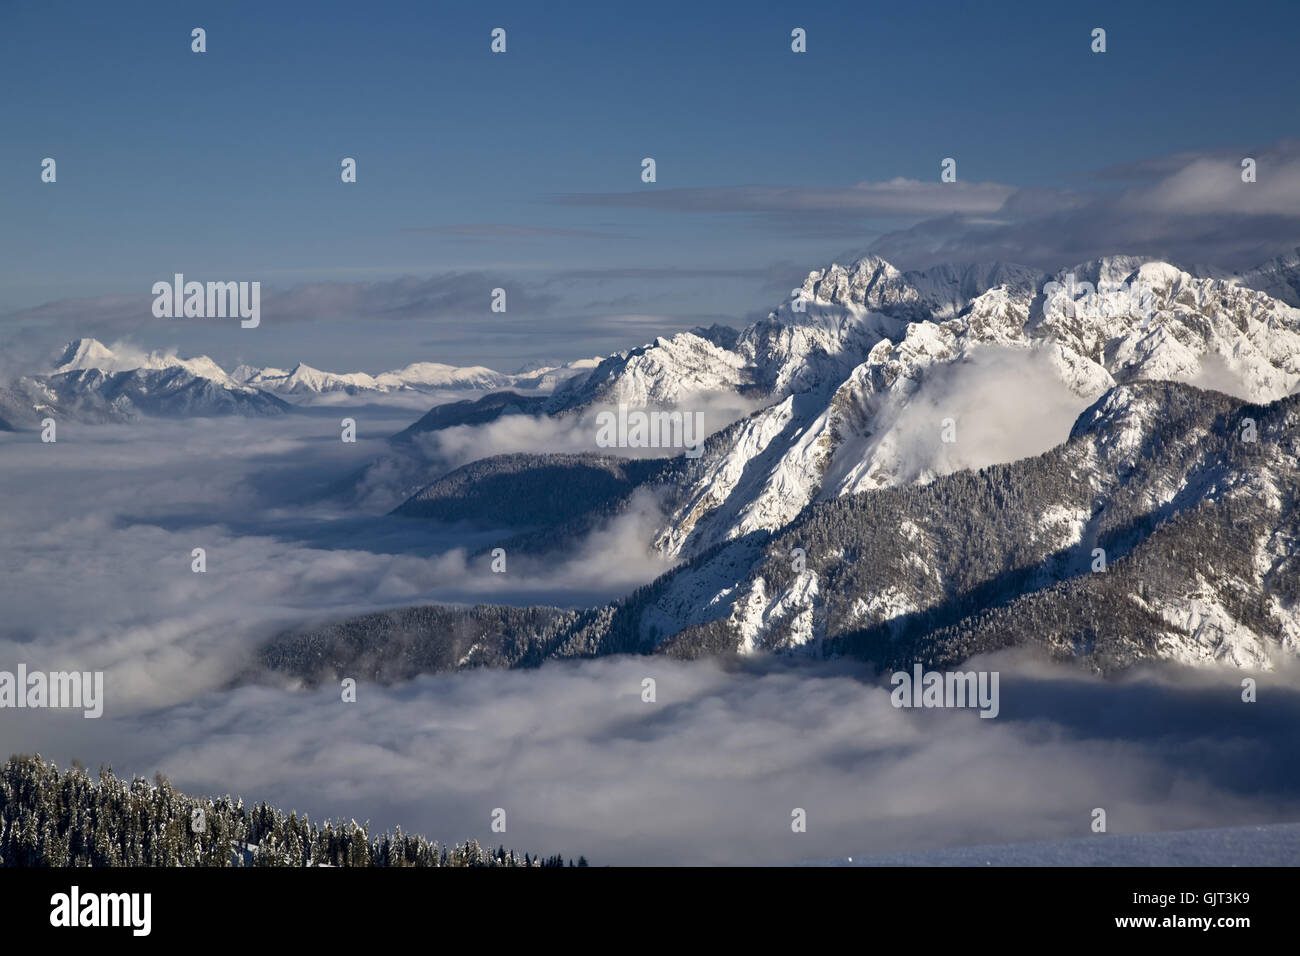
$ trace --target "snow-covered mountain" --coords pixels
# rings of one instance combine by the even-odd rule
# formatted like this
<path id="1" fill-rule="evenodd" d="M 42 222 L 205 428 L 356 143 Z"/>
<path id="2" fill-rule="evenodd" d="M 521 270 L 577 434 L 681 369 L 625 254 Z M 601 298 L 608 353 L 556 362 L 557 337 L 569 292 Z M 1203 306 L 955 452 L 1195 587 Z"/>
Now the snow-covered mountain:
<path id="1" fill-rule="evenodd" d="M 434 394 L 441 392 L 490 391 L 510 387 L 544 393 L 573 376 L 596 367 L 597 359 L 581 360 L 561 366 L 541 366 L 511 376 L 478 366 L 465 368 L 423 361 L 374 376 L 364 373 L 330 373 L 301 364 L 289 370 L 241 365 L 229 373 L 208 356 L 182 358 L 173 352 L 140 350 L 127 345 L 108 346 L 93 338 L 81 338 L 66 345 L 43 374 L 25 376 L 0 388 L 0 428 L 32 427 L 47 415 L 94 423 L 130 421 L 141 416 L 269 415 L 282 413 L 297 404 L 320 397 L 343 394 L 362 397 L 392 393 Z"/>
<path id="2" fill-rule="evenodd" d="M 716 325 L 656 339 L 653 343 L 613 355 L 601 361 L 585 374 L 568 379 L 555 392 L 546 406 L 547 413 L 564 413 L 592 405 L 625 403 L 630 406 L 675 405 L 693 396 L 726 391 L 745 392 L 752 383 L 751 373 L 744 358 L 735 352 L 736 331 L 728 327 Z"/>
<path id="3" fill-rule="evenodd" d="M 488 400 L 435 409 L 403 435 L 489 421 L 502 414 L 571 416 L 601 405 L 684 407 L 723 393 L 764 407 L 712 437 L 703 456 L 681 469 L 674 504 L 654 545 L 670 557 L 685 557 L 756 531 L 775 531 L 817 501 L 1037 454 L 1064 440 L 1076 415 L 1110 387 L 1140 380 L 1182 381 L 1262 402 L 1291 394 L 1300 382 L 1300 310 L 1256 286 L 1281 291 L 1297 274 L 1295 261 L 1283 258 L 1243 276 L 1196 276 L 1167 263 L 1118 256 L 1081 264 L 1052 275 L 1013 265 L 995 264 L 904 272 L 871 255 L 846 266 L 834 264 L 810 274 L 797 291 L 766 318 L 738 332 L 720 326 L 682 333 L 609 357 L 586 374 L 573 376 L 542 402 Z M 947 421 L 953 434 L 947 443 L 917 440 L 939 435 Z"/>
<path id="4" fill-rule="evenodd" d="M 48 375 L 23 377 L 0 388 L 0 421 L 7 421 L 12 428 L 35 428 L 46 418 L 97 424 L 130 422 L 142 417 L 194 417 L 224 415 L 264 416 L 281 414 L 290 410 L 289 404 L 263 391 L 196 374 L 179 362 L 165 367 L 108 371 L 97 368 L 73 369 Z"/>
<path id="5" fill-rule="evenodd" d="M 282 394 L 303 395 L 343 392 L 354 395 L 370 392 L 380 393 L 403 390 L 471 389 L 490 390 L 512 386 L 516 378 L 481 367 L 463 368 L 428 362 L 413 364 L 401 369 L 373 376 L 366 373 L 331 373 L 300 363 L 289 371 L 273 368 L 255 369 L 245 365 L 240 366 L 231 374 L 239 383 Z"/>
<path id="6" fill-rule="evenodd" d="M 435 394 L 442 391 L 478 391 L 489 392 L 505 389 L 545 392 L 574 376 L 595 367 L 598 359 L 585 359 L 559 366 L 546 366 L 512 374 L 498 372 L 482 366 L 459 367 L 433 362 L 419 362 L 375 375 L 360 372 L 338 373 L 323 371 L 301 363 L 289 370 L 240 366 L 231 373 L 232 378 L 240 383 L 282 395 L 306 397 L 339 393 L 355 396 L 401 392 L 428 393 Z"/>
<path id="7" fill-rule="evenodd" d="M 980 470 L 955 472 L 925 484 L 887 488 L 815 503 L 775 534 L 755 534 L 706 553 L 677 572 L 638 617 L 639 638 L 653 642 L 665 635 L 684 647 L 723 641 L 742 649 L 806 647 L 820 653 L 846 653 L 890 664 L 918 660 L 951 665 L 979 651 L 1014 645 L 1038 646 L 1054 656 L 1085 658 L 1098 670 L 1115 670 L 1149 658 L 1267 668 L 1279 652 L 1300 655 L 1300 593 L 1296 586 L 1296 556 L 1300 549 L 1300 430 L 1300 396 L 1259 406 L 1170 382 L 1115 386 L 1080 415 L 1067 442 L 1040 456 Z"/>
<path id="8" fill-rule="evenodd" d="M 737 349 L 776 402 L 738 425 L 698 463 L 691 492 L 667 523 L 658 545 L 671 554 L 690 553 L 756 530 L 776 530 L 810 502 L 927 477 L 955 468 L 995 462 L 961 443 L 962 427 L 986 405 L 1007 418 L 992 392 L 1017 393 L 1033 385 L 1019 420 L 994 422 L 995 426 L 1024 428 L 1038 399 L 1049 399 L 1074 414 L 1116 383 L 1144 380 L 1180 381 L 1223 389 L 1259 401 L 1283 397 L 1300 385 L 1300 310 L 1236 281 L 1198 278 L 1167 264 L 1115 259 L 1086 263 L 1052 277 L 1003 266 L 903 274 L 872 256 L 844 269 L 836 265 L 810 275 L 799 292 L 763 322 L 741 332 Z M 937 433 L 949 417 L 958 431 L 950 448 L 932 445 L 918 457 L 913 435 L 919 426 Z M 1072 282 L 1115 289 L 1082 299 L 1070 296 Z M 1065 436 L 1046 435 L 1037 452 Z"/>
<path id="9" fill-rule="evenodd" d="M 267 646 L 262 663 L 309 680 L 333 680 L 360 666 L 391 679 L 466 666 L 532 666 L 546 658 L 653 652 L 681 657 L 764 651 L 861 658 L 886 667 L 955 666 L 974 654 L 1015 646 L 1110 674 L 1149 660 L 1265 669 L 1300 654 L 1300 507 L 1300 395 L 1258 405 L 1181 383 L 1145 382 L 1112 387 L 1080 414 L 1066 441 L 1042 455 L 976 470 L 959 470 L 924 482 L 875 488 L 809 504 L 777 531 L 760 530 L 714 545 L 621 600 L 593 609 L 416 606 L 287 633 Z M 680 475 L 672 462 L 638 462 L 635 471 L 594 456 L 508 456 L 468 465 L 431 486 L 398 513 L 488 524 L 556 521 L 530 537 L 561 549 L 595 525 L 566 491 L 588 487 L 596 514 L 612 515 L 642 487 L 670 491 Z M 504 543 L 508 550 L 529 547 L 528 535 Z M 541 514 L 535 502 L 550 502 L 554 515 Z"/>
<path id="10" fill-rule="evenodd" d="M 741 395 L 763 407 L 710 436 L 699 459 L 680 456 L 622 473 L 597 456 L 503 455 L 459 468 L 413 496 L 397 513 L 475 520 L 477 508 L 487 526 L 519 530 L 507 547 L 542 550 L 571 544 L 648 488 L 665 511 L 652 546 L 680 566 L 626 601 L 547 624 L 550 654 L 653 650 L 690 656 L 721 650 L 796 649 L 896 660 L 955 660 L 1006 643 L 1028 643 L 1108 671 L 1148 657 L 1265 666 L 1276 651 L 1300 652 L 1295 572 L 1297 462 L 1295 393 L 1300 382 L 1300 310 L 1284 300 L 1294 262 L 1284 259 L 1244 275 L 1192 274 L 1167 263 L 1112 256 L 1049 274 L 1003 264 L 904 272 L 872 257 L 816 271 L 770 316 L 742 330 L 692 330 L 610 357 L 542 399 L 501 396 L 437 408 L 401 436 L 488 423 L 505 414 L 568 418 L 600 404 L 677 405 L 711 394 Z M 583 481 L 610 490 L 564 521 L 540 522 L 525 502 L 555 501 Z M 1112 574 L 1083 574 L 1098 545 L 1108 552 Z M 1223 551 L 1216 560 L 1194 541 L 1216 541 Z M 803 551 L 808 570 L 791 571 L 794 551 Z M 1249 442 L 1237 432 L 1249 420 L 1259 437 Z M 520 503 L 516 522 L 502 502 Z"/>
<path id="11" fill-rule="evenodd" d="M 1270 260 L 1255 268 L 1244 272 L 1228 273 L 1212 269 L 1197 273 L 1219 278 L 1261 291 L 1289 305 L 1300 307 L 1300 247 L 1292 252 Z"/>
<path id="12" fill-rule="evenodd" d="M 241 364 L 228 373 L 207 355 L 185 359 L 167 351 L 144 352 L 121 344 L 110 348 L 94 338 L 82 338 L 68 344 L 55 362 L 50 374 L 95 369 L 107 372 L 180 368 L 224 386 L 243 386 L 285 395 L 306 396 L 335 392 L 355 394 L 401 391 L 478 390 L 489 391 L 502 388 L 549 390 L 557 384 L 597 366 L 599 359 L 580 360 L 562 365 L 536 367 L 510 375 L 480 366 L 459 367 L 433 362 L 419 362 L 376 375 L 359 372 L 339 373 L 325 371 L 300 363 L 290 370 Z"/>
<path id="13" fill-rule="evenodd" d="M 609 607 L 543 615 L 547 646 L 511 645 L 538 656 L 651 650 L 688 656 L 722 650 L 788 649 L 894 660 L 955 661 L 1011 641 L 1112 669 L 1149 657 L 1265 666 L 1277 650 L 1300 651 L 1295 568 L 1300 309 L 1289 303 L 1299 260 L 1282 258 L 1248 273 L 1226 275 L 1126 257 L 1104 258 L 1048 274 L 1004 263 L 903 272 L 875 256 L 816 270 L 771 315 L 739 331 L 720 326 L 672 335 L 600 360 L 507 375 L 422 363 L 379 375 L 245 368 L 200 377 L 207 361 L 155 354 L 127 359 L 91 340 L 72 344 L 54 374 L 25 385 L 28 405 L 73 385 L 99 397 L 96 411 L 122 397 L 143 410 L 158 386 L 118 376 L 172 376 L 170 393 L 196 388 L 194 407 L 250 393 L 268 398 L 452 389 L 488 391 L 482 398 L 440 403 L 392 441 L 392 453 L 356 481 L 364 493 L 375 473 L 410 489 L 398 514 L 480 523 L 515 535 L 507 546 L 537 551 L 573 544 L 648 490 L 663 514 L 647 545 L 678 566 L 636 595 Z M 679 455 L 627 467 L 571 443 L 594 409 L 615 404 L 690 409 L 720 397 L 758 409 L 713 431 L 697 459 Z M 473 430 L 505 416 L 535 416 L 541 428 L 507 428 L 511 441 L 532 434 L 571 445 L 446 464 L 425 456 L 439 434 L 454 434 L 458 448 L 476 448 Z M 1084 573 L 1095 547 L 1107 551 L 1110 573 Z M 489 611 L 504 636 L 514 627 L 509 613 Z M 146 363 L 128 371 L 106 371 L 120 360 Z M 1193 545 L 1215 540 L 1218 558 Z M 554 390 L 526 387 L 549 376 Z"/>

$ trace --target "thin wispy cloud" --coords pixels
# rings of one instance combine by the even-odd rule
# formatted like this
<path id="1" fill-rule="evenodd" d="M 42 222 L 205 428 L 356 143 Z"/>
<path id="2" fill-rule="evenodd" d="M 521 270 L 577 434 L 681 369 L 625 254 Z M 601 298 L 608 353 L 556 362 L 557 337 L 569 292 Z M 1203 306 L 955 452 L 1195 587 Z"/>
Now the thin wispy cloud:
<path id="1" fill-rule="evenodd" d="M 405 227 L 404 232 L 437 234 L 462 239 L 522 239 L 577 238 L 611 239 L 627 238 L 621 234 L 594 230 L 501 223 L 466 223 L 440 226 L 416 227 Z"/>
<path id="2" fill-rule="evenodd" d="M 669 188 L 607 193 L 565 194 L 553 197 L 551 202 L 581 207 L 597 207 L 695 216 L 740 217 L 745 229 L 778 234 L 787 239 L 817 239 L 873 236 L 906 220 L 950 214 L 973 216 L 996 213 L 1016 187 L 994 183 L 939 183 L 937 173 L 934 183 L 902 178 L 837 187 L 750 185 Z"/>
<path id="3" fill-rule="evenodd" d="M 839 188 L 757 185 L 655 189 L 610 193 L 567 194 L 555 197 L 553 202 L 576 206 L 633 208 L 695 213 L 852 213 L 882 217 L 935 215 L 943 213 L 988 213 L 996 211 L 1014 191 L 1014 187 L 995 183 L 941 183 L 936 176 L 934 183 L 898 178 L 882 182 L 864 182 Z"/>

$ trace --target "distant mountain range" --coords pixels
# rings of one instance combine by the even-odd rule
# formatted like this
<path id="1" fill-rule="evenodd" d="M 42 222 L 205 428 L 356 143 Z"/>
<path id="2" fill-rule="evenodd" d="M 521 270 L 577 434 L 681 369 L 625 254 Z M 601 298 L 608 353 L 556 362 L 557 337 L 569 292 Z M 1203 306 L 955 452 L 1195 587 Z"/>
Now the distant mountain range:
<path id="1" fill-rule="evenodd" d="M 425 361 L 379 375 L 325 372 L 300 363 L 291 370 L 240 365 L 229 373 L 208 356 L 185 358 L 161 350 L 145 353 L 129 348 L 112 349 L 92 337 L 69 342 L 48 371 L 26 376 L 0 387 L 0 428 L 35 427 L 46 416 L 90 423 L 128 422 L 141 417 L 183 417 L 229 415 L 261 416 L 285 413 L 295 405 L 331 394 L 362 398 L 400 392 L 436 395 L 441 391 L 492 390 L 507 388 L 544 391 L 598 363 L 593 359 L 505 374 L 481 367 L 458 367 Z"/>
<path id="2" fill-rule="evenodd" d="M 283 414 L 292 406 L 265 391 L 221 382 L 208 376 L 196 374 L 179 362 L 170 368 L 139 368 L 114 372 L 96 368 L 84 368 L 46 375 L 26 376 L 0 388 L 0 426 L 8 430 L 38 427 L 42 419 L 69 420 L 97 424 L 128 422 L 143 417 L 199 417 L 221 415 L 265 416 Z"/>

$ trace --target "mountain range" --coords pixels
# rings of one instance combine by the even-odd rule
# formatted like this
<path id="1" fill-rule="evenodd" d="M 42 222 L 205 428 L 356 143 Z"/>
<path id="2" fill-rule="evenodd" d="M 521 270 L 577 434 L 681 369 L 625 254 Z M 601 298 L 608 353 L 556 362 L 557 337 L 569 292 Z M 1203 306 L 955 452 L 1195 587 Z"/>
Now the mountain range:
<path id="1" fill-rule="evenodd" d="M 563 366 L 544 366 L 506 375 L 483 367 L 459 367 L 425 361 L 380 374 L 326 372 L 301 363 L 290 370 L 239 365 L 229 372 L 207 355 L 184 359 L 168 351 L 145 352 L 129 347 L 110 348 L 94 338 L 82 338 L 66 344 L 47 371 L 21 377 L 0 387 L 0 429 L 33 428 L 46 416 L 95 424 L 133 421 L 143 417 L 187 417 L 225 415 L 263 416 L 287 413 L 295 405 L 330 396 L 365 398 L 397 393 L 429 394 L 503 389 L 546 390 L 596 364 L 596 359 L 576 361 Z"/>
<path id="2" fill-rule="evenodd" d="M 1153 382 L 1114 386 L 1083 412 L 1065 443 L 1032 458 L 816 501 L 777 531 L 758 530 L 705 549 L 626 598 L 590 609 L 424 606 L 387 611 L 283 634 L 265 649 L 264 664 L 312 680 L 362 673 L 381 679 L 470 666 L 531 666 L 548 659 L 619 653 L 663 653 L 679 657 L 762 650 L 859 657 L 884 666 L 953 665 L 978 652 L 1022 645 L 1108 673 L 1151 659 L 1270 668 L 1280 656 L 1300 654 L 1300 514 L 1295 497 L 1300 486 L 1300 396 L 1257 405 L 1179 383 Z M 510 517 L 500 501 L 516 502 L 515 515 L 555 524 L 504 546 L 558 547 L 592 527 L 586 514 L 533 509 L 532 501 L 554 500 L 556 489 L 581 487 L 597 513 L 616 514 L 637 487 L 678 484 L 681 474 L 665 464 L 641 476 L 597 459 L 548 461 L 545 456 L 508 456 L 441 479 L 397 513 L 498 523 Z M 459 510 L 437 509 L 451 487 Z"/>
<path id="3" fill-rule="evenodd" d="M 882 665 L 956 663 L 980 651 L 1023 645 L 1109 673 L 1149 659 L 1265 667 L 1300 650 L 1296 581 L 1297 387 L 1300 383 L 1299 256 L 1240 275 L 1193 274 L 1166 263 L 1114 256 L 1048 275 L 1008 264 L 901 272 L 875 256 L 815 271 L 770 316 L 742 330 L 697 328 L 611 357 L 540 398 L 502 393 L 436 408 L 392 441 L 405 481 L 421 460 L 419 437 L 517 414 L 588 427 L 592 410 L 615 403 L 681 408 L 706 395 L 730 394 L 759 408 L 711 434 L 701 456 L 628 461 L 597 454 L 502 454 L 433 473 L 393 513 L 510 529 L 500 546 L 537 553 L 571 546 L 650 494 L 663 510 L 657 533 L 645 544 L 676 566 L 637 593 L 597 609 L 414 607 L 283 634 L 266 649 L 265 664 L 310 679 L 360 666 L 381 676 L 482 665 L 527 666 L 548 658 L 624 652 L 694 655 L 767 650 L 865 658 Z"/>
<path id="4" fill-rule="evenodd" d="M 47 373 L 22 379 L 0 395 L 0 417 L 18 425 L 52 412 L 111 422 L 152 414 L 278 414 L 319 396 L 425 392 L 442 401 L 389 441 L 387 453 L 348 480 L 353 498 L 392 499 L 393 514 L 413 521 L 462 522 L 500 532 L 492 546 L 532 554 L 556 553 L 650 501 L 659 515 L 644 548 L 662 557 L 666 574 L 620 600 L 595 608 L 411 607 L 290 631 L 266 645 L 262 664 L 312 681 L 360 669 L 384 678 L 481 665 L 528 666 L 549 658 L 628 652 L 690 656 L 763 650 L 865 658 L 883 666 L 957 663 L 977 652 L 1022 645 L 1108 673 L 1151 659 L 1264 667 L 1300 651 L 1296 577 L 1300 342 L 1300 253 L 1237 275 L 1117 255 L 1049 273 L 1003 263 L 902 272 L 875 255 L 815 270 L 768 316 L 740 330 L 718 325 L 672 335 L 607 357 L 515 373 L 421 363 L 378 375 L 240 366 L 229 373 L 209 359 L 110 349 L 90 338 L 71 343 Z M 644 409 L 722 409 L 698 458 L 596 448 L 593 416 L 615 405 Z M 474 431 L 516 417 L 541 435 L 566 437 L 566 447 L 447 460 L 437 440 L 454 429 Z M 483 391 L 482 397 L 446 401 L 452 391 Z"/>

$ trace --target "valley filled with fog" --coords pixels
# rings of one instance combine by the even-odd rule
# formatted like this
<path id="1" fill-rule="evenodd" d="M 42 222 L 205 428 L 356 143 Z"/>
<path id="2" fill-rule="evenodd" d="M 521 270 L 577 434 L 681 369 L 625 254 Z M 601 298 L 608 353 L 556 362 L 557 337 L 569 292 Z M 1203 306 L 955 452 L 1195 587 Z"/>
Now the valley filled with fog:
<path id="1" fill-rule="evenodd" d="M 0 724 L 0 749 L 151 777 L 157 771 L 191 792 L 246 794 L 315 816 L 350 817 L 442 838 L 492 840 L 490 812 L 506 807 L 512 846 L 582 854 L 597 862 L 753 863 L 1059 837 L 1085 832 L 1092 807 L 1106 806 L 1116 833 L 1294 820 L 1295 721 L 1300 714 L 1294 676 L 1282 671 L 1262 683 L 1259 704 L 1243 709 L 1232 673 L 1149 671 L 1114 682 L 1008 655 L 971 665 L 1002 670 L 1002 714 L 988 722 L 972 711 L 914 712 L 892 708 L 886 679 L 867 664 L 761 657 L 724 662 L 630 656 L 548 663 L 537 669 L 461 671 L 381 687 L 360 674 L 356 704 L 343 704 L 337 684 L 308 688 L 280 675 L 249 670 L 259 646 L 284 628 L 389 607 L 433 602 L 589 605 L 609 600 L 655 578 L 667 565 L 646 546 L 657 514 L 624 514 L 572 548 L 493 573 L 470 556 L 500 534 L 356 510 L 331 493 L 411 420 L 409 411 L 372 406 L 263 419 L 149 420 L 128 425 L 66 426 L 52 445 L 29 433 L 0 434 L 0 494 L 3 500 L 0 656 L 37 668 L 105 671 L 105 715 L 96 721 L 68 712 L 9 710 Z M 358 443 L 338 441 L 342 414 L 358 417 Z M 808 810 L 808 833 L 790 833 L 794 807 Z M 191 572 L 191 550 L 206 549 L 207 572 Z M 646 676 L 658 683 L 655 704 L 640 698 Z"/>

